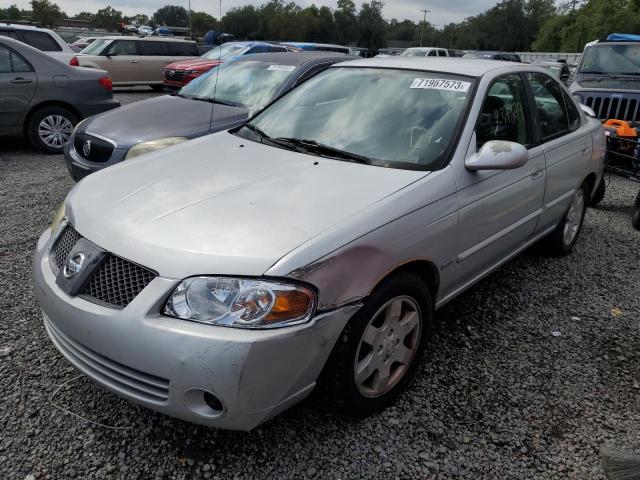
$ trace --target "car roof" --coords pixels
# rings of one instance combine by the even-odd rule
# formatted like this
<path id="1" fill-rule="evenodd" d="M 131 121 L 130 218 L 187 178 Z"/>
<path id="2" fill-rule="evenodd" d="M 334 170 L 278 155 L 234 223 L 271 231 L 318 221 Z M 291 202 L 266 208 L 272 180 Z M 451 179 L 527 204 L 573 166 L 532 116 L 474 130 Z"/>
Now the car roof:
<path id="1" fill-rule="evenodd" d="M 232 41 L 230 42 L 226 42 L 220 45 L 221 46 L 234 44 L 237 45 L 249 46 L 260 45 L 272 45 L 271 43 L 260 41 Z"/>
<path id="2" fill-rule="evenodd" d="M 32 25 L 27 25 L 15 23 L 7 22 L 0 22 L 0 28 L 11 28 L 19 30 L 25 30 L 42 31 L 51 32 L 51 30 L 45 28 L 39 27 Z"/>
<path id="3" fill-rule="evenodd" d="M 337 62 L 345 60 L 344 54 L 335 55 L 335 52 L 275 52 L 273 53 L 263 53 L 244 55 L 235 61 L 237 62 L 250 61 L 259 61 L 261 62 L 296 66 L 300 66 L 308 64 L 321 63 L 328 60 L 332 60 Z"/>
<path id="4" fill-rule="evenodd" d="M 476 59 L 453 57 L 409 57 L 393 56 L 389 57 L 362 59 L 343 62 L 333 66 L 334 68 L 346 66 L 351 67 L 363 67 L 388 68 L 429 71 L 476 77 L 480 77 L 493 70 L 508 67 L 514 70 L 531 68 L 531 65 L 505 61 L 489 61 L 481 59 Z"/>
<path id="5" fill-rule="evenodd" d="M 165 37 L 152 37 L 146 36 L 142 37 L 136 36 L 113 35 L 109 36 L 96 37 L 98 39 L 111 40 L 127 40 L 150 41 L 175 42 L 179 42 L 196 43 L 193 41 L 179 38 Z"/>
<path id="6" fill-rule="evenodd" d="M 342 45 L 332 44 L 323 43 L 307 42 L 281 42 L 282 45 L 299 46 L 310 46 L 329 47 L 333 47 L 344 48 L 346 49 L 351 48 Z"/>

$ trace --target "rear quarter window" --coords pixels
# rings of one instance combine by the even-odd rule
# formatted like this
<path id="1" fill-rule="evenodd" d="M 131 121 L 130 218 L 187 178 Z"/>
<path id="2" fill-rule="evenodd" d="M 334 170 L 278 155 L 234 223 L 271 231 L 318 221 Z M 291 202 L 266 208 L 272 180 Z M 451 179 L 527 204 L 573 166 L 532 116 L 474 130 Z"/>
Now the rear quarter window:
<path id="1" fill-rule="evenodd" d="M 20 39 L 15 31 L 9 30 L 0 30 L 0 36 L 3 36 L 11 38 L 18 40 L 20 40 Z"/>
<path id="2" fill-rule="evenodd" d="M 23 30 L 21 33 L 23 37 L 25 43 L 33 47 L 45 52 L 50 51 L 62 51 L 62 47 L 54 40 L 52 36 L 45 32 L 33 31 L 27 30 Z"/>

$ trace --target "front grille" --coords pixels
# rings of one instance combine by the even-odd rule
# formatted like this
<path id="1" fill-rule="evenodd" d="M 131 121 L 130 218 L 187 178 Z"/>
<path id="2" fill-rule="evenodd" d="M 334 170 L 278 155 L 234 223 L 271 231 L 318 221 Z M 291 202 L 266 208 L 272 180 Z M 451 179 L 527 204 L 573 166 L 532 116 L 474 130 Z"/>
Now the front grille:
<path id="1" fill-rule="evenodd" d="M 82 295 L 108 305 L 123 308 L 127 305 L 158 275 L 150 270 L 128 261 L 112 254 L 108 254 L 107 258 L 99 268 L 83 291 Z"/>
<path id="2" fill-rule="evenodd" d="M 56 242 L 52 251 L 52 257 L 54 269 L 57 272 L 65 262 L 72 249 L 80 238 L 82 238 L 80 234 L 75 229 L 69 225 L 65 229 Z"/>
<path id="3" fill-rule="evenodd" d="M 592 93 L 594 92 L 585 93 L 579 92 L 583 99 L 583 103 L 594 110 L 597 117 L 601 120 L 616 119 L 630 121 L 636 121 L 640 120 L 640 94 L 626 93 Z"/>
<path id="4" fill-rule="evenodd" d="M 114 308 L 124 308 L 157 276 L 155 272 L 108 252 L 104 260 L 90 278 L 80 295 L 90 301 Z M 55 274 L 63 266 L 75 245 L 83 237 L 69 224 L 55 243 L 51 251 L 50 262 Z"/>
<path id="5" fill-rule="evenodd" d="M 74 148 L 77 154 L 86 160 L 98 163 L 105 163 L 110 159 L 115 148 L 113 144 L 97 137 L 84 133 L 76 133 L 74 136 Z"/>
<path id="6" fill-rule="evenodd" d="M 139 400 L 159 404 L 164 403 L 169 399 L 170 384 L 169 380 L 132 368 L 105 357 L 70 338 L 45 317 L 45 327 L 58 349 L 74 362 L 77 367 L 89 376 L 104 384 Z"/>
<path id="7" fill-rule="evenodd" d="M 164 78 L 165 80 L 174 81 L 182 81 L 184 77 L 184 75 L 182 71 L 170 70 L 164 70 Z"/>

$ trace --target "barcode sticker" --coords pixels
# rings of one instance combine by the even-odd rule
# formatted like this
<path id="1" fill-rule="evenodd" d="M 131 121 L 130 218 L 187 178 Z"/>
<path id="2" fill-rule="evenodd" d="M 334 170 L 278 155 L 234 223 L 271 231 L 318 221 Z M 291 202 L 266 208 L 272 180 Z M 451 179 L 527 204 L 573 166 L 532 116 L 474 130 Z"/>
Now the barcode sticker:
<path id="1" fill-rule="evenodd" d="M 465 92 L 469 90 L 471 83 L 469 82 L 453 80 L 432 78 L 415 78 L 410 87 L 412 89 L 428 89 L 452 91 Z"/>
<path id="2" fill-rule="evenodd" d="M 271 64 L 267 69 L 267 70 L 272 71 L 284 71 L 289 72 L 294 71 L 296 67 L 292 65 L 285 65 Z"/>

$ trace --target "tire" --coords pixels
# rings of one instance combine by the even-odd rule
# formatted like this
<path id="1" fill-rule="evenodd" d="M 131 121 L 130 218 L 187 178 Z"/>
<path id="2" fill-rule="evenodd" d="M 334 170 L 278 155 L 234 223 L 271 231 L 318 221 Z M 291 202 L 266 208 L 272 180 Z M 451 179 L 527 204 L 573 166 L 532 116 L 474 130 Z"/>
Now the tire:
<path id="1" fill-rule="evenodd" d="M 631 222 L 633 227 L 637 230 L 640 230 L 640 190 L 635 200 L 632 212 L 632 218 Z"/>
<path id="2" fill-rule="evenodd" d="M 162 85 L 150 85 L 150 86 L 154 92 L 164 92 L 164 86 Z"/>
<path id="3" fill-rule="evenodd" d="M 592 198 L 590 199 L 589 204 L 590 207 L 595 207 L 604 199 L 606 191 L 606 184 L 603 176 L 600 181 L 596 190 Z"/>
<path id="4" fill-rule="evenodd" d="M 62 153 L 66 144 L 69 140 L 75 126 L 78 122 L 77 116 L 66 108 L 54 106 L 56 107 L 45 107 L 35 111 L 32 115 L 28 122 L 26 130 L 27 136 L 29 141 L 33 147 L 42 152 L 49 154 L 58 154 Z"/>
<path id="5" fill-rule="evenodd" d="M 555 230 L 548 235 L 542 242 L 543 253 L 552 256 L 559 256 L 569 253 L 573 248 L 578 238 L 582 228 L 587 207 L 589 191 L 587 187 L 584 183 L 575 193 L 570 206 Z"/>
<path id="6" fill-rule="evenodd" d="M 383 281 L 365 301 L 363 306 L 348 323 L 334 348 L 325 373 L 321 379 L 322 389 L 332 397 L 336 405 L 349 414 L 360 417 L 369 415 L 382 409 L 392 403 L 414 376 L 425 347 L 432 335 L 433 303 L 428 287 L 420 277 L 412 273 L 403 273 Z M 381 381 L 381 373 L 388 370 L 389 374 L 387 382 Z M 399 319 L 394 320 L 391 312 L 400 311 Z M 355 373 L 359 367 L 364 372 L 359 376 Z M 377 330 L 378 336 L 372 336 Z M 405 364 L 398 362 L 402 358 Z"/>

